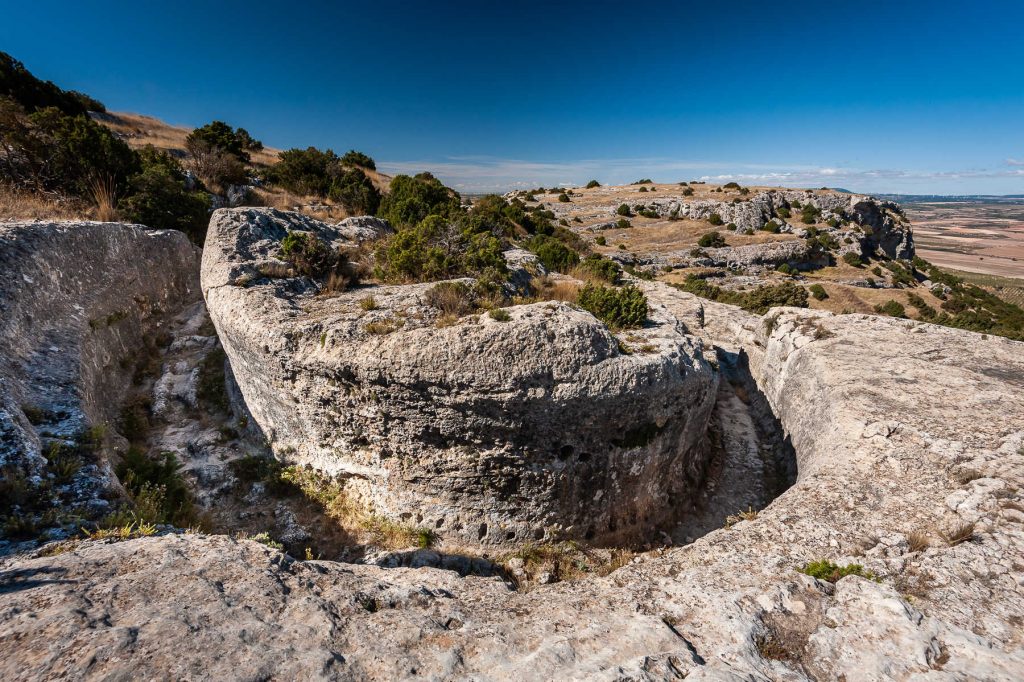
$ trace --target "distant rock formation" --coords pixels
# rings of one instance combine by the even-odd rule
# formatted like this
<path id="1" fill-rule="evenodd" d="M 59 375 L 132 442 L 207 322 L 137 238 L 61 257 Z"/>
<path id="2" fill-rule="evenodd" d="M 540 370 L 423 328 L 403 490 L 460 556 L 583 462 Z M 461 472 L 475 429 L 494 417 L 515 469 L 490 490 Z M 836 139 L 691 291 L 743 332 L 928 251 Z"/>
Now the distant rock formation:
<path id="1" fill-rule="evenodd" d="M 441 312 L 425 303 L 432 284 L 363 287 L 332 296 L 320 295 L 320 285 L 305 277 L 273 279 L 262 274 L 280 270 L 280 240 L 291 231 L 306 231 L 335 246 L 348 244 L 343 227 L 269 209 L 217 210 L 212 219 L 203 257 L 202 286 L 210 312 L 247 405 L 281 459 L 348 478 L 348 489 L 367 509 L 395 520 L 440 531 L 467 544 L 498 544 L 571 538 L 600 543 L 645 536 L 669 521 L 702 480 L 707 454 L 701 443 L 714 400 L 717 376 L 703 356 L 703 347 L 664 306 L 653 306 L 649 325 L 630 333 L 643 352 L 625 353 L 619 339 L 589 313 L 556 301 L 511 307 L 508 322 L 474 314 L 446 327 L 436 324 Z M 360 305 L 370 295 L 374 306 Z"/>

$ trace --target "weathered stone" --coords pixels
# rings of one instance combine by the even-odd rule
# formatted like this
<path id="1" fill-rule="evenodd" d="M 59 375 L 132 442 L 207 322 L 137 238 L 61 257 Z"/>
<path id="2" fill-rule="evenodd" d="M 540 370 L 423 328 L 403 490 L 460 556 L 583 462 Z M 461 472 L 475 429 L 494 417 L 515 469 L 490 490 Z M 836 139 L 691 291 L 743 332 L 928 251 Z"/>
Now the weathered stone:
<path id="1" fill-rule="evenodd" d="M 609 575 L 512 592 L 499 579 L 461 578 L 453 571 L 293 561 L 256 543 L 223 537 L 167 536 L 116 544 L 88 543 L 58 556 L 20 557 L 0 563 L 5 602 L 0 612 L 0 675 L 10 679 L 145 676 L 222 678 L 635 679 L 769 680 L 846 679 L 1020 679 L 1024 666 L 1023 532 L 1017 514 L 1024 485 L 1024 344 L 905 320 L 782 309 L 760 317 L 651 284 L 648 295 L 749 367 L 797 449 L 799 482 L 754 518 L 711 533 L 688 546 L 651 552 Z M 818 558 L 864 565 L 880 582 L 851 575 L 833 584 L 804 576 L 796 569 Z M 939 532 L 968 518 L 976 524 L 972 539 L 950 546 Z M 926 534 L 931 546 L 911 549 L 905 537 L 914 532 Z M 964 485 L 957 473 L 967 466 L 981 474 Z"/>
<path id="2" fill-rule="evenodd" d="M 151 231 L 136 225 L 87 222 L 0 223 L 0 266 L 5 274 L 0 280 L 0 480 L 20 473 L 37 486 L 52 477 L 42 452 L 47 441 L 69 444 L 89 426 L 118 425 L 121 403 L 132 381 L 137 358 L 155 345 L 169 316 L 201 295 L 195 280 L 198 267 L 198 252 L 183 234 L 173 231 Z M 64 487 L 62 504 L 68 511 L 77 507 L 85 519 L 105 512 L 108 502 L 101 497 L 105 489 L 116 483 L 107 461 L 83 462 L 80 471 Z"/>
<path id="3" fill-rule="evenodd" d="M 425 303 L 432 284 L 363 287 L 331 297 L 318 296 L 319 286 L 307 279 L 272 280 L 258 276 L 265 263 L 277 262 L 279 240 L 290 230 L 304 230 L 337 245 L 338 230 L 315 220 L 263 208 L 215 212 L 203 257 L 202 284 L 210 312 L 247 405 L 281 458 L 347 477 L 349 490 L 368 508 L 394 519 L 439 530 L 468 544 L 516 543 L 562 537 L 607 542 L 643 535 L 672 520 L 678 506 L 672 502 L 691 495 L 702 478 L 705 464 L 700 444 L 714 400 L 716 376 L 703 357 L 701 348 L 665 307 L 653 306 L 647 326 L 631 333 L 642 353 L 624 354 L 619 339 L 589 313 L 556 301 L 511 307 L 509 322 L 479 314 L 439 328 L 440 312 Z M 367 312 L 358 303 L 371 294 L 377 307 Z"/>

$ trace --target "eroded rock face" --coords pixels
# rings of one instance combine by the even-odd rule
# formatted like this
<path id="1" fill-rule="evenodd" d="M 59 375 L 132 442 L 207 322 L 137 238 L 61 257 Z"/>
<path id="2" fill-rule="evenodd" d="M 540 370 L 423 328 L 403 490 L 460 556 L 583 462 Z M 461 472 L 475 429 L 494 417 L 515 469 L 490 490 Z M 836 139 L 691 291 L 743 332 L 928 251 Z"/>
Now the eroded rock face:
<path id="1" fill-rule="evenodd" d="M 717 377 L 703 356 L 703 347 L 665 306 L 654 306 L 647 327 L 629 334 L 629 345 L 642 351 L 626 354 L 616 336 L 590 314 L 557 301 L 512 307 L 508 322 L 477 314 L 439 328 L 440 312 L 425 303 L 432 284 L 364 287 L 332 297 L 318 295 L 318 285 L 307 279 L 270 279 L 259 276 L 278 255 L 280 239 L 290 230 L 303 230 L 337 246 L 347 243 L 336 228 L 305 217 L 263 209 L 216 211 L 203 256 L 202 283 L 208 306 L 247 406 L 281 458 L 349 478 L 349 490 L 374 512 L 443 533 L 445 538 L 471 544 L 517 543 L 554 538 L 579 538 L 603 544 L 645 536 L 672 519 L 703 478 L 704 452 L 700 445 L 714 399 Z"/>
<path id="2" fill-rule="evenodd" d="M 180 232 L 147 230 L 138 225 L 86 222 L 0 223 L 0 339 L 0 477 L 25 476 L 31 488 L 51 484 L 53 476 L 43 455 L 48 443 L 72 443 L 87 427 L 118 424 L 121 402 L 130 386 L 138 359 L 157 343 L 169 316 L 201 296 L 195 279 L 198 269 L 198 252 Z M 61 515 L 73 520 L 75 514 L 87 518 L 104 513 L 107 503 L 101 493 L 115 479 L 106 460 L 84 463 L 71 480 L 54 483 L 62 502 Z"/>
<path id="3" fill-rule="evenodd" d="M 648 294 L 719 345 L 723 354 L 743 355 L 796 446 L 801 468 L 798 483 L 755 517 L 711 533 L 691 545 L 646 554 L 607 577 L 543 586 L 528 593 L 514 593 L 497 579 L 461 578 L 453 571 L 296 562 L 256 544 L 223 537 L 172 536 L 112 544 L 89 543 L 61 556 L 11 559 L 0 565 L 5 594 L 0 616 L 0 674 L 11 679 L 148 674 L 181 677 L 520 679 L 856 680 L 951 679 L 1017 680 L 1024 670 L 1023 516 L 1024 458 L 1024 344 L 911 321 L 784 308 L 758 317 L 650 284 Z M 799 573 L 797 568 L 817 559 L 862 564 L 879 582 L 850 575 L 831 584 Z M 969 540 L 951 545 L 940 534 L 959 523 L 975 524 Z M 909 541 L 911 533 L 925 534 L 927 547 Z"/>

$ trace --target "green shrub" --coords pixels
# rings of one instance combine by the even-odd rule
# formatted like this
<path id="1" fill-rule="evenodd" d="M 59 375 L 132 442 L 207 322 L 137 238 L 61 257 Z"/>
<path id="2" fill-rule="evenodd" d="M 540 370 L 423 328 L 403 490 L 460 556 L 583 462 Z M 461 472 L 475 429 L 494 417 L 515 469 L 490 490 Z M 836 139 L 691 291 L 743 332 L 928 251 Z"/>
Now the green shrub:
<path id="1" fill-rule="evenodd" d="M 580 262 L 579 255 L 557 239 L 549 236 L 539 235 L 530 240 L 527 244 L 527 248 L 535 253 L 541 263 L 547 270 L 565 273 Z"/>
<path id="2" fill-rule="evenodd" d="M 343 165 L 354 166 L 365 169 L 376 170 L 375 161 L 367 155 L 361 152 L 354 150 L 350 150 L 341 157 L 341 162 Z"/>
<path id="3" fill-rule="evenodd" d="M 774 220 L 769 220 L 761 229 L 770 233 L 776 234 L 780 232 L 781 225 Z"/>
<path id="4" fill-rule="evenodd" d="M 156 229 L 175 229 L 183 232 L 199 245 L 203 245 L 209 220 L 210 199 L 208 193 L 187 190 L 184 174 L 176 160 L 168 154 L 150 147 L 139 152 L 142 171 L 131 177 L 129 194 L 119 202 L 118 207 L 125 219 Z"/>
<path id="5" fill-rule="evenodd" d="M 431 215 L 446 217 L 452 217 L 460 214 L 460 198 L 457 192 L 446 187 L 430 173 L 421 173 L 414 176 L 398 175 L 393 178 L 390 184 L 390 190 L 381 203 L 380 215 L 396 227 L 416 225 Z"/>
<path id="6" fill-rule="evenodd" d="M 647 299 L 641 290 L 631 284 L 620 288 L 588 284 L 580 290 L 578 304 L 613 329 L 622 329 L 640 326 L 647 319 L 648 311 Z"/>
<path id="7" fill-rule="evenodd" d="M 879 304 L 874 307 L 875 312 L 886 315 L 899 318 L 905 318 L 906 314 L 904 306 L 900 303 L 894 300 L 890 300 L 883 304 Z"/>
<path id="8" fill-rule="evenodd" d="M 818 284 L 814 284 L 809 287 L 810 294 L 816 299 L 820 301 L 828 298 L 828 294 L 822 285 Z"/>
<path id="9" fill-rule="evenodd" d="M 600 235 L 595 238 L 595 243 L 600 246 L 605 246 L 607 243 L 606 238 L 602 235 Z"/>
<path id="10" fill-rule="evenodd" d="M 343 205 L 349 212 L 362 215 L 374 215 L 378 210 L 381 200 L 380 193 L 366 174 L 358 168 L 351 168 L 344 171 L 332 180 L 328 193 L 331 199 Z"/>
<path id="11" fill-rule="evenodd" d="M 233 129 L 226 123 L 215 120 L 210 123 L 195 129 L 186 137 L 186 146 L 200 145 L 212 149 L 216 149 L 236 157 L 241 161 L 246 162 L 250 160 L 249 151 L 255 151 L 263 148 L 262 143 L 252 138 L 247 131 L 241 128 Z"/>
<path id="12" fill-rule="evenodd" d="M 686 187 L 682 192 L 683 197 L 684 196 L 692 196 L 694 195 L 694 191 L 691 187 Z"/>
<path id="13" fill-rule="evenodd" d="M 917 309 L 921 318 L 926 320 L 930 320 L 936 317 L 938 314 L 937 310 L 933 307 L 929 305 L 918 295 L 914 293 L 908 293 L 908 302 Z"/>
<path id="14" fill-rule="evenodd" d="M 654 182 L 649 178 L 646 178 L 638 180 L 630 184 L 636 185 L 651 184 Z"/>
<path id="15" fill-rule="evenodd" d="M 336 180 L 344 174 L 341 159 L 331 150 L 322 151 L 314 147 L 303 149 L 293 148 L 280 153 L 278 161 L 266 171 L 266 180 L 296 194 L 324 199 L 328 197 Z M 358 179 L 358 175 L 351 178 Z"/>
<path id="16" fill-rule="evenodd" d="M 55 108 L 68 116 L 83 116 L 89 111 L 106 112 L 102 103 L 86 95 L 73 91 L 64 90 L 49 81 L 42 81 L 31 74 L 21 62 L 4 52 L 0 51 L 0 98 L 7 97 L 17 103 L 28 113 L 51 107 Z"/>
<path id="17" fill-rule="evenodd" d="M 689 274 L 683 283 L 670 285 L 677 288 L 707 299 L 739 306 L 754 313 L 763 314 L 775 306 L 807 307 L 808 295 L 806 290 L 791 281 L 785 281 L 777 285 L 762 285 L 750 291 L 733 291 L 724 289 L 708 283 L 705 279 Z"/>
<path id="18" fill-rule="evenodd" d="M 738 183 L 734 182 L 730 182 L 722 186 L 725 189 L 740 189 L 740 185 Z"/>
<path id="19" fill-rule="evenodd" d="M 571 198 L 569 197 L 567 193 L 563 192 L 561 193 L 560 193 L 558 197 L 558 201 L 563 203 L 570 202 L 571 202 Z"/>
<path id="20" fill-rule="evenodd" d="M 336 264 L 337 255 L 321 240 L 315 234 L 297 231 L 288 233 L 281 241 L 281 250 L 283 257 L 295 267 L 299 274 L 312 277 L 322 277 Z"/>
<path id="21" fill-rule="evenodd" d="M 503 258 L 501 241 L 489 233 L 471 233 L 461 230 L 449 220 L 439 215 L 430 215 L 414 226 L 403 227 L 377 249 L 375 273 L 378 278 L 391 282 L 406 282 L 427 281 L 479 274 L 492 268 L 503 276 L 507 275 L 507 267 Z"/>
<path id="22" fill-rule="evenodd" d="M 500 322 L 506 322 L 510 321 L 511 317 L 509 312 L 502 308 L 494 308 L 489 311 L 489 316 L 493 319 Z"/>
<path id="23" fill-rule="evenodd" d="M 616 213 L 621 216 L 628 217 L 632 216 L 632 212 L 630 208 L 627 204 L 623 203 L 624 204 L 620 204 L 616 210 Z"/>
<path id="24" fill-rule="evenodd" d="M 849 265 L 856 267 L 861 267 L 863 263 L 861 256 L 855 252 L 848 252 L 843 255 L 843 261 Z"/>
<path id="25" fill-rule="evenodd" d="M 712 225 L 716 226 L 720 226 L 724 224 L 724 222 L 720 215 L 716 213 L 712 213 L 708 218 L 708 222 Z"/>
<path id="26" fill-rule="evenodd" d="M 840 579 L 847 576 L 853 575 L 877 581 L 876 576 L 859 564 L 849 564 L 844 566 L 840 566 L 828 560 L 818 560 L 807 564 L 799 570 L 800 572 L 817 579 L 835 583 Z"/>
<path id="27" fill-rule="evenodd" d="M 616 221 L 615 225 L 617 229 L 622 229 L 631 228 L 631 222 L 624 218 L 621 218 Z"/>
<path id="28" fill-rule="evenodd" d="M 792 276 L 798 274 L 799 270 L 786 263 L 782 263 L 777 266 L 776 270 L 781 273 Z"/>
<path id="29" fill-rule="evenodd" d="M 639 188 L 639 192 L 648 192 L 648 188 L 646 186 L 642 186 Z"/>
<path id="30" fill-rule="evenodd" d="M 791 216 L 790 210 L 786 207 L 779 207 L 775 212 L 778 217 L 785 219 L 789 219 Z"/>
<path id="31" fill-rule="evenodd" d="M 589 254 L 580 264 L 580 269 L 594 277 L 614 284 L 619 278 L 621 271 L 620 266 L 614 261 L 597 254 Z"/>
<path id="32" fill-rule="evenodd" d="M 585 187 L 588 189 L 599 187 L 601 186 L 599 182 L 596 180 L 592 180 L 587 183 Z"/>
<path id="33" fill-rule="evenodd" d="M 115 469 L 118 478 L 133 500 L 140 520 L 147 523 L 170 523 L 180 527 L 188 526 L 195 522 L 196 516 L 189 488 L 180 473 L 181 466 L 172 452 L 163 452 L 155 458 L 147 456 L 142 450 L 130 448 Z"/>
<path id="34" fill-rule="evenodd" d="M 703 248 L 718 248 L 726 246 L 726 239 L 717 231 L 713 230 L 702 235 L 698 241 L 698 245 Z"/>
<path id="35" fill-rule="evenodd" d="M 423 298 L 427 304 L 440 310 L 446 314 L 459 317 L 473 313 L 477 310 L 476 297 L 472 289 L 465 282 L 440 282 L 426 291 Z"/>

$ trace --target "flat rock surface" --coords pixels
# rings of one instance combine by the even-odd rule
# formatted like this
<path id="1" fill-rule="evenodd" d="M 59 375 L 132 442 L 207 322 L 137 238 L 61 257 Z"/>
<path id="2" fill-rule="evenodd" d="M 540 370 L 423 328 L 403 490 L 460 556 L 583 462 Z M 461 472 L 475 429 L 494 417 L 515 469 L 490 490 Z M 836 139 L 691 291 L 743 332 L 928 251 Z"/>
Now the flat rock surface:
<path id="1" fill-rule="evenodd" d="M 730 309 L 721 325 L 714 321 L 726 306 L 704 306 L 676 291 L 662 301 L 745 361 L 794 445 L 800 468 L 797 483 L 754 518 L 711 533 L 686 547 L 650 552 L 608 576 L 544 586 L 527 593 L 514 593 L 496 578 L 460 578 L 452 571 L 297 562 L 253 542 L 189 535 L 157 537 L 114 544 L 87 543 L 64 555 L 8 558 L 0 566 L 0 672 L 5 679 L 114 679 L 145 674 L 180 679 L 320 678 L 325 679 L 690 679 L 745 680 L 1020 679 L 1024 671 L 1024 513 L 1024 344 L 904 320 L 782 309 L 761 318 Z M 878 580 L 849 575 L 833 584 L 802 575 L 798 568 L 817 559 L 860 564 Z"/>

